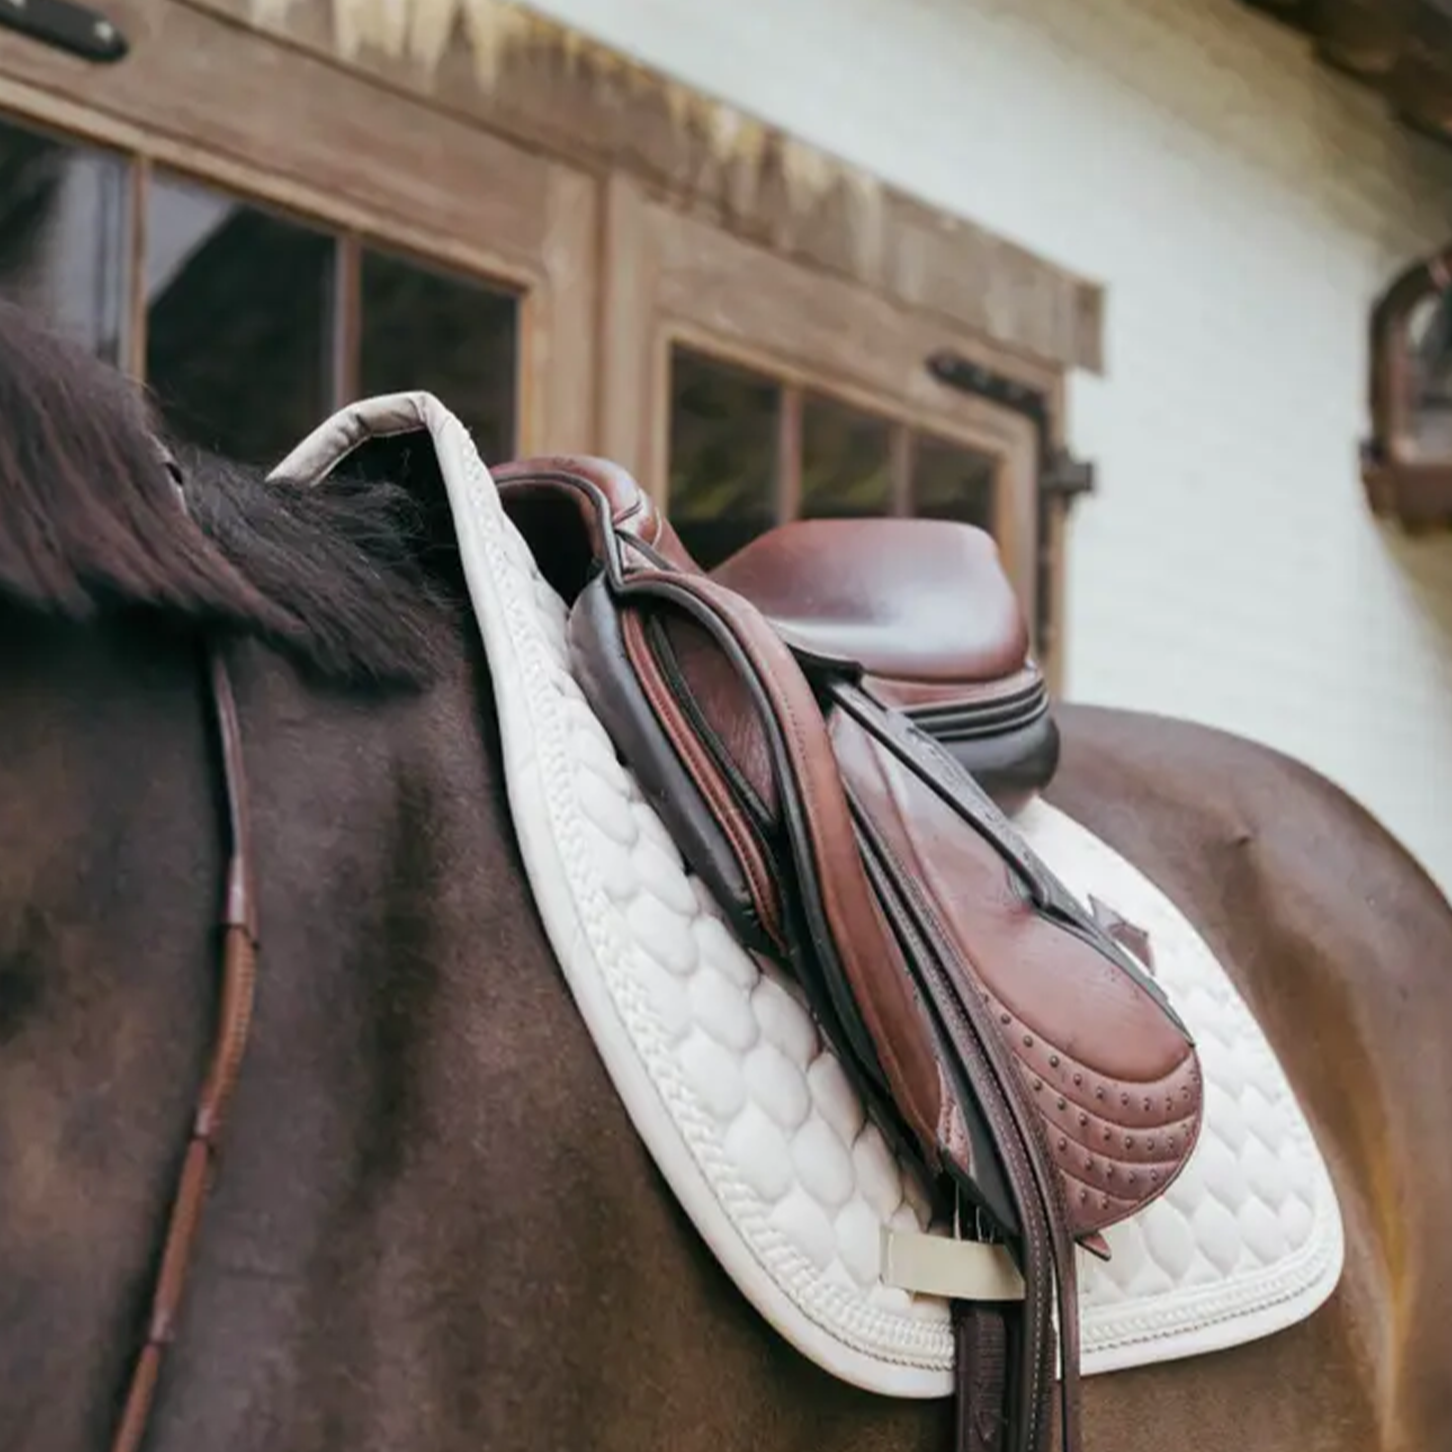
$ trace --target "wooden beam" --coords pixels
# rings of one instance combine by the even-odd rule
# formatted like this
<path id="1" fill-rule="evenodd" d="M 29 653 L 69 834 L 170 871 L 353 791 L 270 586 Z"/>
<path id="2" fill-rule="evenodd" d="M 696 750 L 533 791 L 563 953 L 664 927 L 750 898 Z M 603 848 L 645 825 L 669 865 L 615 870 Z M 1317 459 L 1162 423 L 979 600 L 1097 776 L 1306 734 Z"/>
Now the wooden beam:
<path id="1" fill-rule="evenodd" d="M 658 196 L 769 249 L 867 285 L 889 298 L 974 330 L 1021 356 L 1060 366 L 1102 371 L 1102 288 L 958 217 L 929 206 L 870 175 L 557 24 L 496 0 L 475 0 L 475 6 L 498 13 L 494 40 L 469 39 L 459 18 L 441 54 L 423 61 L 411 55 L 407 26 L 377 35 L 378 45 L 337 28 L 334 0 L 299 0 L 268 5 L 261 21 L 257 0 L 181 0 L 196 10 L 272 37 L 312 59 L 368 77 L 382 89 L 601 174 L 624 168 Z M 364 115 L 356 121 L 380 133 L 391 119 Z M 482 156 L 476 174 L 499 187 Z M 275 94 L 271 104 L 285 110 L 290 103 Z"/>
<path id="2" fill-rule="evenodd" d="M 1442 0 L 1302 0 L 1242 0 L 1250 8 L 1280 20 L 1311 38 L 1318 56 L 1327 66 L 1356 78 L 1383 97 L 1386 104 L 1408 128 L 1446 144 L 1452 141 L 1452 9 Z"/>
<path id="3" fill-rule="evenodd" d="M 330 382 L 333 409 L 340 409 L 359 397 L 360 350 L 362 331 L 362 249 L 357 233 L 345 232 L 335 240 L 330 359 L 331 363 Z"/>
<path id="4" fill-rule="evenodd" d="M 657 493 L 658 502 L 665 508 L 666 479 L 649 477 L 656 452 L 652 427 L 657 421 L 652 397 L 656 327 L 652 296 L 655 274 L 653 239 L 645 220 L 645 201 L 639 187 L 624 176 L 615 176 L 605 183 L 599 273 L 604 282 L 600 304 L 600 361 L 597 408 L 601 425 L 600 450 Z"/>
<path id="5" fill-rule="evenodd" d="M 916 442 L 913 430 L 901 422 L 892 425 L 891 457 L 892 513 L 896 516 L 909 517 L 913 511 L 913 477 L 916 453 Z"/>
<path id="6" fill-rule="evenodd" d="M 121 367 L 134 378 L 144 380 L 146 373 L 148 311 L 145 266 L 148 226 L 148 194 L 150 183 L 150 163 L 146 157 L 138 157 L 130 167 L 128 181 L 128 252 L 126 260 L 125 320 L 123 325 Z"/>
<path id="7" fill-rule="evenodd" d="M 754 367 L 753 354 L 769 353 L 774 361 L 766 370 L 793 381 L 827 383 L 849 400 L 854 385 L 889 403 L 901 418 L 939 413 L 945 391 L 924 366 L 943 333 L 932 318 L 908 311 L 877 292 L 842 278 L 803 270 L 700 219 L 657 205 L 646 209 L 645 224 L 638 230 L 656 271 L 654 294 L 658 322 L 680 337 L 701 336 L 712 351 L 728 351 L 737 344 L 741 362 Z M 986 346 L 976 356 L 1038 388 L 1050 387 L 1056 374 L 1048 365 L 1019 363 L 1005 351 Z M 985 429 L 996 436 L 1007 426 L 1015 440 L 1023 431 L 1020 421 L 980 401 L 955 395 L 955 407 L 965 416 L 980 418 Z"/>
<path id="8" fill-rule="evenodd" d="M 800 518 L 803 462 L 803 426 L 804 394 L 800 385 L 789 383 L 782 387 L 780 394 L 774 491 L 775 518 L 777 522 L 788 522 Z"/>
<path id="9" fill-rule="evenodd" d="M 372 217 L 405 224 L 417 233 L 468 240 L 475 251 L 489 259 L 491 271 L 524 282 L 533 280 L 548 224 L 549 171 L 535 156 L 413 98 L 363 81 L 337 66 L 285 46 L 221 17 L 172 0 L 114 0 L 114 18 L 133 43 L 128 60 L 103 71 L 24 39 L 0 47 L 0 105 L 70 125 L 185 169 L 189 162 L 211 178 L 216 158 L 256 172 L 267 196 L 301 187 L 309 210 L 342 222 Z"/>

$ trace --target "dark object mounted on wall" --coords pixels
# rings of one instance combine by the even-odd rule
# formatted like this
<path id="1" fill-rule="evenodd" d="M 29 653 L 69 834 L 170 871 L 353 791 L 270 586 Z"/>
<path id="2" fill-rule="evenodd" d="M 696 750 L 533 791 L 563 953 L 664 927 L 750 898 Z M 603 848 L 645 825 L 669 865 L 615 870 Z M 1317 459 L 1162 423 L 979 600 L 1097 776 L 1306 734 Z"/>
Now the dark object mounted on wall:
<path id="1" fill-rule="evenodd" d="M 116 25 L 99 12 L 68 0 L 0 0 L 0 27 L 15 30 L 41 43 L 88 61 L 99 63 L 114 63 L 124 58 L 129 50 L 129 43 Z"/>
<path id="2" fill-rule="evenodd" d="M 1413 531 L 1452 526 L 1452 249 L 1452 244 L 1409 267 L 1397 277 L 1376 302 L 1371 314 L 1368 364 L 1371 434 L 1361 447 L 1361 475 L 1372 510 L 1379 516 L 1392 517 Z"/>
<path id="3" fill-rule="evenodd" d="M 1047 653 L 1053 636 L 1049 518 L 1049 503 L 1058 500 L 1067 508 L 1078 495 L 1093 492 L 1095 484 L 1093 463 L 1077 460 L 1053 441 L 1050 402 L 1046 393 L 998 373 L 947 349 L 931 354 L 925 361 L 929 373 L 944 385 L 978 396 L 1024 417 L 1033 425 L 1037 442 L 1038 525 L 1035 618 L 1036 649 Z"/>

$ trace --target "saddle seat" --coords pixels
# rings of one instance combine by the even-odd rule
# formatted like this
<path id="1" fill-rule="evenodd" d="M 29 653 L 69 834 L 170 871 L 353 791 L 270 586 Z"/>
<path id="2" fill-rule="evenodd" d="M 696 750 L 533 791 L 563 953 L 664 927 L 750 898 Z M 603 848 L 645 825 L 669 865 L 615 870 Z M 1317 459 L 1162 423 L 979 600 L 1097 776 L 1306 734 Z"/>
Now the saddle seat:
<path id="1" fill-rule="evenodd" d="M 901 710 L 963 766 L 1003 810 L 1011 813 L 1051 781 L 1059 757 L 1059 737 L 1043 676 L 1031 654 L 1026 622 L 991 535 L 970 525 L 940 520 L 887 518 L 798 520 L 768 530 L 709 572 L 710 577 L 751 602 L 797 652 L 862 672 L 861 685 L 872 698 Z M 606 459 L 544 458 L 495 470 L 515 513 L 530 508 L 517 489 L 521 468 L 534 473 L 555 463 L 571 471 L 586 464 L 607 498 L 617 532 L 637 539 L 679 569 L 702 573 L 678 536 L 631 474 Z"/>

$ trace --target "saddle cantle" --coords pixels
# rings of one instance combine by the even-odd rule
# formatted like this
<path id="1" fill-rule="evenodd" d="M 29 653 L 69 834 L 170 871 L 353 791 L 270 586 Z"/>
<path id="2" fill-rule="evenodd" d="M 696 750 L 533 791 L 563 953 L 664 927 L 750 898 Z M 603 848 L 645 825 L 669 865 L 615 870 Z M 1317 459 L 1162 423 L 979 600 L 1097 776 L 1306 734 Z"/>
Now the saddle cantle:
<path id="1" fill-rule="evenodd" d="M 1063 1445 L 1078 1446 L 1075 1248 L 1160 1195 L 1189 1158 L 1200 1124 L 1202 1087 L 1193 1043 L 1156 985 L 1037 860 L 972 775 L 904 709 L 914 690 L 957 690 L 973 651 L 956 646 L 950 610 L 983 601 L 984 639 L 1012 643 L 1014 626 L 985 565 L 991 543 L 967 526 L 921 521 L 831 521 L 776 530 L 706 576 L 627 474 L 598 460 L 555 458 L 510 464 L 493 471 L 503 501 L 570 610 L 570 642 L 579 683 L 681 849 L 748 945 L 787 964 L 885 1131 L 914 1158 L 968 1235 L 1007 1242 L 1022 1273 L 1024 1300 L 956 1302 L 960 1445 L 1030 1452 L 1047 1445 L 1052 1420 L 1056 1308 Z"/>

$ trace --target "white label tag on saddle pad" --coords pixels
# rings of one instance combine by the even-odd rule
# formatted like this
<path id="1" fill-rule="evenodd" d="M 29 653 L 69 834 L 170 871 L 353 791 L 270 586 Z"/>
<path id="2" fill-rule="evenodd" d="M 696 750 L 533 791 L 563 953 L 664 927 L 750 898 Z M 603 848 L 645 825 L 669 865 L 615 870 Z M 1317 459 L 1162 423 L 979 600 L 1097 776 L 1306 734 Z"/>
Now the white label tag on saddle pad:
<path id="1" fill-rule="evenodd" d="M 883 1284 L 921 1294 L 972 1301 L 1017 1301 L 1025 1299 L 1024 1279 L 1003 1245 L 966 1241 L 883 1227 L 881 1236 L 882 1258 L 880 1274 Z"/>

